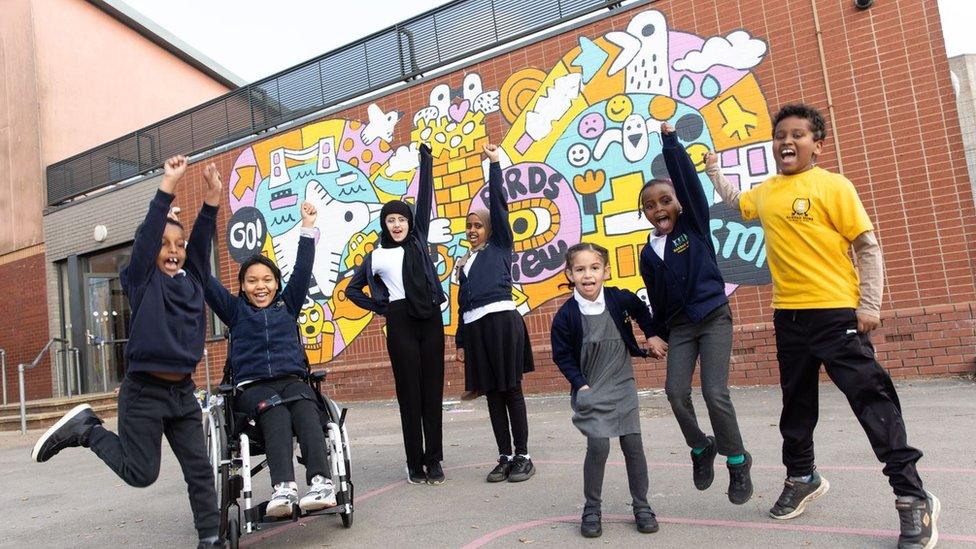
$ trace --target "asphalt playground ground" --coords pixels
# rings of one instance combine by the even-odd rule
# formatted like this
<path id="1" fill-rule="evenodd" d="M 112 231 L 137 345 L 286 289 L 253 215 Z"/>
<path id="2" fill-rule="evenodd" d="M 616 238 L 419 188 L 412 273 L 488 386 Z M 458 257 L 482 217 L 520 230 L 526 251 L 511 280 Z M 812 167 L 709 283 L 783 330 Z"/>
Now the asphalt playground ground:
<path id="1" fill-rule="evenodd" d="M 778 387 L 735 388 L 732 393 L 746 445 L 753 456 L 755 496 L 743 506 L 730 505 L 725 494 L 728 478 L 722 460 L 716 462 L 716 481 L 708 491 L 698 492 L 692 484 L 689 455 L 662 390 L 641 394 L 642 429 L 651 477 L 650 500 L 662 524 L 658 534 L 638 534 L 633 525 L 620 447 L 612 446 L 603 492 L 604 535 L 592 540 L 578 536 L 578 521 L 582 506 L 582 463 L 586 441 L 571 424 L 568 395 L 529 397 L 530 452 L 538 473 L 528 482 L 489 484 L 483 480 L 497 458 L 484 400 L 445 403 L 444 427 L 446 484 L 438 486 L 407 485 L 404 476 L 404 459 L 396 402 L 384 401 L 350 403 L 348 419 L 356 494 L 354 524 L 346 530 L 335 516 L 315 517 L 243 537 L 242 547 L 525 547 L 529 546 L 626 547 L 653 545 L 661 547 L 894 547 L 898 532 L 894 498 L 865 437 L 842 395 L 831 385 L 822 385 L 816 445 L 818 468 L 831 484 L 830 492 L 796 519 L 780 523 L 766 514 L 780 492 L 785 471 L 781 464 L 778 422 L 780 395 Z M 0 434 L 0 505 L 4 511 L 0 527 L 0 547 L 193 547 L 196 541 L 182 475 L 165 441 L 160 479 L 148 489 L 127 487 L 87 449 L 68 449 L 42 465 L 31 462 L 28 453 L 39 432 Z M 911 443 L 926 454 L 918 465 L 927 489 L 942 499 L 939 547 L 976 547 L 976 384 L 969 379 L 901 382 L 897 384 Z M 256 480 L 256 493 L 264 498 L 271 492 L 266 472 Z M 704 404 L 696 393 L 699 418 L 706 424 Z"/>

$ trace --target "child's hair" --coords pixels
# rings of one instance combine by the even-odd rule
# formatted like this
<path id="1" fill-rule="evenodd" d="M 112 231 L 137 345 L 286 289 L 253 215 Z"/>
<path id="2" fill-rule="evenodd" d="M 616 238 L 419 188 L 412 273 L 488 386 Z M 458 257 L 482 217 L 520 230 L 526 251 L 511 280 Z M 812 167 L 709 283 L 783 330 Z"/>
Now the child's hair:
<path id="1" fill-rule="evenodd" d="M 776 126 L 784 119 L 790 117 L 795 117 L 807 120 L 810 125 L 814 140 L 819 141 L 825 139 L 826 133 L 826 122 L 819 110 L 812 106 L 802 103 L 786 104 L 779 109 L 774 118 L 772 126 L 774 134 Z"/>
<path id="2" fill-rule="evenodd" d="M 610 256 L 608 250 L 598 244 L 584 242 L 580 242 L 570 247 L 565 253 L 566 261 L 566 270 L 571 270 L 573 261 L 576 255 L 583 251 L 591 251 L 599 254 L 605 266 L 610 264 Z M 567 282 L 561 285 L 573 290 L 574 286 L 573 281 L 567 280 Z"/>
<path id="3" fill-rule="evenodd" d="M 169 224 L 173 225 L 178 227 L 185 232 L 185 228 L 183 224 L 180 222 L 171 218 L 167 218 L 166 223 Z"/>
<path id="4" fill-rule="evenodd" d="M 673 183 L 670 179 L 664 178 L 653 178 L 645 183 L 641 188 L 638 194 L 638 201 L 637 208 L 638 216 L 641 217 L 643 209 L 642 197 L 645 190 L 655 185 L 667 185 L 673 188 Z"/>

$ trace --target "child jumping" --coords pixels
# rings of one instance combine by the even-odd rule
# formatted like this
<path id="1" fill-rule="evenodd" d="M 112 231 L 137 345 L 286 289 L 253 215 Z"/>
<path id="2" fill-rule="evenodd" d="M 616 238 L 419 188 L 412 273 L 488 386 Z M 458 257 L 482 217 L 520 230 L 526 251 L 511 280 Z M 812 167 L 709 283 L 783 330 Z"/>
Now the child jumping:
<path id="1" fill-rule="evenodd" d="M 433 200 L 432 150 L 424 143 L 420 148 L 419 186 L 415 216 L 408 204 L 400 200 L 388 201 L 381 209 L 381 245 L 368 254 L 356 269 L 347 288 L 347 295 L 358 307 L 385 316 L 387 345 L 394 377 L 407 463 L 407 480 L 412 484 L 441 484 L 446 481 L 443 469 L 442 428 L 444 372 L 444 334 L 440 308 L 446 299 L 429 252 L 428 237 Z M 368 296 L 362 289 L 368 286 L 370 291 Z"/>
<path id="2" fill-rule="evenodd" d="M 783 439 L 783 459 L 788 475 L 781 495 L 769 513 L 775 519 L 789 519 L 801 515 L 808 503 L 828 492 L 829 482 L 815 469 L 813 435 L 818 416 L 818 374 L 822 363 L 831 380 L 845 394 L 894 490 L 901 529 L 898 548 L 932 548 L 938 540 L 939 499 L 924 489 L 915 464 L 923 454 L 909 445 L 899 400 L 890 377 L 876 359 L 869 333 L 879 326 L 884 264 L 872 225 L 852 183 L 843 176 L 815 166 L 826 134 L 825 120 L 816 108 L 801 103 L 783 106 L 774 118 L 772 151 L 780 173 L 742 193 L 720 174 L 717 158 L 712 152 L 706 156 L 706 169 L 718 193 L 731 208 L 738 208 L 744 220 L 760 219 L 765 232 L 765 243 L 773 285 L 774 323 L 783 400 L 780 428 Z M 852 245 L 858 262 L 856 270 L 847 253 Z"/>
<path id="3" fill-rule="evenodd" d="M 714 477 L 714 459 L 717 453 L 726 456 L 729 475 L 728 499 L 735 504 L 743 504 L 751 498 L 753 490 L 750 473 L 752 458 L 744 448 L 728 386 L 729 364 L 732 347 L 732 317 L 725 291 L 725 284 L 719 269 L 711 236 L 708 204 L 693 163 L 669 124 L 662 123 L 663 154 L 671 180 L 653 179 L 645 184 L 639 194 L 640 208 L 653 227 L 640 258 L 640 270 L 654 314 L 652 328 L 655 335 L 648 340 L 651 354 L 658 358 L 667 355 L 666 394 L 686 442 L 691 449 L 693 480 L 697 490 L 709 489 Z M 715 436 L 706 436 L 699 426 L 691 397 L 691 383 L 696 363 L 700 359 L 702 392 Z"/>
<path id="4" fill-rule="evenodd" d="M 471 248 L 457 263 L 459 316 L 456 338 L 457 357 L 465 366 L 465 388 L 468 394 L 485 394 L 491 422 L 499 453 L 498 465 L 487 475 L 487 482 L 518 482 L 527 480 L 534 475 L 535 469 L 528 452 L 528 419 L 521 384 L 523 373 L 534 371 L 534 366 L 527 328 L 512 299 L 512 263 L 514 238 L 508 219 L 508 208 L 503 190 L 498 146 L 488 143 L 483 149 L 489 160 L 489 210 L 472 210 L 466 218 L 466 235 Z"/>
<path id="5" fill-rule="evenodd" d="M 235 297 L 214 277 L 210 277 L 205 296 L 208 304 L 229 329 L 231 334 L 230 361 L 233 382 L 242 390 L 236 401 L 236 410 L 255 417 L 264 439 L 273 492 L 266 509 L 267 516 L 277 518 L 290 517 L 295 503 L 304 511 L 316 511 L 337 504 L 326 455 L 325 438 L 315 395 L 307 380 L 307 363 L 296 327 L 296 322 L 309 287 L 314 259 L 316 231 L 314 225 L 317 213 L 313 205 L 305 201 L 301 206 L 301 226 L 295 266 L 287 285 L 282 287 L 281 272 L 274 262 L 260 254 L 255 254 L 241 265 L 238 276 L 240 291 Z M 299 501 L 295 478 L 292 433 L 297 436 L 306 470 L 307 493 Z"/>
<path id="6" fill-rule="evenodd" d="M 191 376 L 203 354 L 206 325 L 204 285 L 209 277 L 210 254 L 222 186 L 220 175 L 212 162 L 202 171 L 207 185 L 204 201 L 187 243 L 183 226 L 167 217 L 177 184 L 186 172 L 187 159 L 181 155 L 166 160 L 159 189 L 151 202 L 144 222 L 136 232 L 129 264 L 121 271 L 121 284 L 131 306 L 130 337 L 124 349 L 128 365 L 118 397 L 118 434 L 108 431 L 87 403 L 75 407 L 42 435 L 33 448 L 32 458 L 38 462 L 46 461 L 65 448 L 80 446 L 90 448 L 122 479 L 131 486 L 146 487 L 154 483 L 160 473 L 161 437 L 165 435 L 182 468 L 201 547 L 218 546 L 219 519 L 214 480 L 203 433 L 201 411 Z"/>
<path id="7" fill-rule="evenodd" d="M 653 533 L 660 529 L 655 515 L 647 500 L 648 470 L 641 437 L 639 404 L 631 356 L 647 357 L 647 352 L 639 348 L 629 320 L 634 318 L 646 336 L 652 336 L 651 316 L 645 304 L 632 292 L 603 285 L 610 277 L 609 252 L 597 244 L 581 243 L 567 249 L 565 274 L 574 295 L 562 305 L 553 319 L 551 334 L 553 360 L 570 383 L 572 390 L 573 423 L 587 439 L 587 450 L 583 468 L 585 501 L 580 530 L 584 537 L 598 537 L 602 534 L 601 515 L 601 496 L 605 466 L 610 447 L 609 437 L 618 437 L 624 457 L 637 529 L 642 533 Z"/>

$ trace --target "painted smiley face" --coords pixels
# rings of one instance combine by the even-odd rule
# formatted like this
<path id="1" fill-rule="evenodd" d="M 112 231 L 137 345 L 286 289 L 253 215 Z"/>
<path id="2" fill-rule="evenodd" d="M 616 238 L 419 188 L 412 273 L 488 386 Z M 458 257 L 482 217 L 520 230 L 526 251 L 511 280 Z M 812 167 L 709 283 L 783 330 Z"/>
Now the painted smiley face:
<path id="1" fill-rule="evenodd" d="M 606 110 L 607 116 L 611 121 L 617 122 L 621 122 L 633 113 L 633 104 L 630 98 L 625 95 L 621 94 L 613 97 L 608 101 Z"/>
<path id="2" fill-rule="evenodd" d="M 588 163 L 591 157 L 591 153 L 588 147 L 581 143 L 578 143 L 571 146 L 568 150 L 567 155 L 567 159 L 570 165 L 578 168 Z"/>
<path id="3" fill-rule="evenodd" d="M 581 119 L 578 125 L 578 132 L 581 137 L 588 139 L 596 138 L 604 132 L 606 124 L 604 117 L 599 113 L 594 112 L 586 115 Z"/>

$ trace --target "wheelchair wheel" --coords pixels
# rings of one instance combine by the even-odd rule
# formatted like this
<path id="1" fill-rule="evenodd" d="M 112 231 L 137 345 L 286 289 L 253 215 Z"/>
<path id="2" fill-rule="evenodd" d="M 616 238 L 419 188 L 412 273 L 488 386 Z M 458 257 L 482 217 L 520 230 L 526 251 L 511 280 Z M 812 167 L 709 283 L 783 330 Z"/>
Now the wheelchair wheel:
<path id="1" fill-rule="evenodd" d="M 228 509 L 230 502 L 229 465 L 221 463 L 227 454 L 226 435 L 224 424 L 223 409 L 219 406 L 211 406 L 207 411 L 205 426 L 206 441 L 209 459 L 214 477 L 216 498 L 220 512 L 220 535 L 225 535 L 228 530 Z"/>
<path id="2" fill-rule="evenodd" d="M 353 499 L 354 495 L 354 487 L 352 483 L 348 481 L 348 497 L 349 513 L 340 513 L 340 517 L 343 525 L 346 528 L 350 528 L 353 523 L 354 503 Z"/>

